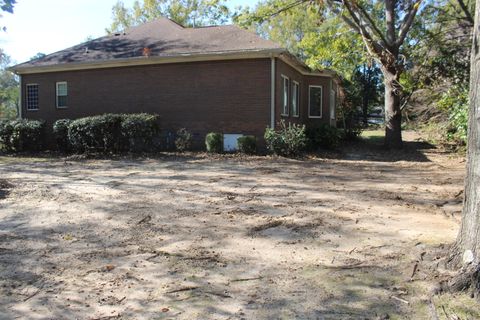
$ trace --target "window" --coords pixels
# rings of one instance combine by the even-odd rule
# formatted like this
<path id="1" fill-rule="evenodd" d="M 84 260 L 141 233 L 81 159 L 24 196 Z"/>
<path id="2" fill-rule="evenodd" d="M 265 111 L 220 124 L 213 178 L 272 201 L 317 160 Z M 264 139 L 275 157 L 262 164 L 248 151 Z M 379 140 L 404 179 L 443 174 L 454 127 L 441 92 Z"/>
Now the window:
<path id="1" fill-rule="evenodd" d="M 295 117 L 299 117 L 299 109 L 300 91 L 299 93 L 300 88 L 299 83 L 294 81 L 293 82 L 292 86 L 292 90 L 291 97 L 292 97 L 291 101 L 292 111 L 292 115 Z"/>
<path id="2" fill-rule="evenodd" d="M 59 108 L 67 108 L 67 93 L 68 95 L 67 88 L 67 82 L 57 82 L 56 85 L 56 107 Z"/>
<path id="3" fill-rule="evenodd" d="M 336 92 L 333 90 L 331 90 L 330 103 L 330 118 L 331 120 L 335 120 L 336 118 Z"/>
<path id="4" fill-rule="evenodd" d="M 312 118 L 321 118 L 322 116 L 322 86 L 309 86 L 309 117 Z"/>
<path id="5" fill-rule="evenodd" d="M 26 106 L 27 110 L 37 110 L 39 109 L 38 84 L 27 84 L 26 87 Z"/>
<path id="6" fill-rule="evenodd" d="M 289 91 L 290 83 L 289 78 L 282 75 L 283 81 L 283 96 L 282 115 L 287 116 L 289 115 Z"/>

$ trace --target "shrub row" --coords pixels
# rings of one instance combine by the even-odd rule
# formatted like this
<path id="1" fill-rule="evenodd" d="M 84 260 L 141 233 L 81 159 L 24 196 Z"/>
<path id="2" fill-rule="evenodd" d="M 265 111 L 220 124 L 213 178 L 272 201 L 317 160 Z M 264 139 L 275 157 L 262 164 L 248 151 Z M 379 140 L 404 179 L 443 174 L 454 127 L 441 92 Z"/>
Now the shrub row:
<path id="1" fill-rule="evenodd" d="M 142 114 L 110 114 L 81 118 L 76 120 L 62 119 L 55 122 L 53 126 L 53 132 L 59 150 L 66 152 L 70 151 L 79 152 L 117 152 L 128 151 L 133 152 L 152 151 L 156 149 L 155 141 L 159 134 L 158 115 Z M 267 128 L 264 136 L 267 148 L 272 153 L 284 156 L 295 156 L 303 152 L 308 148 L 312 150 L 319 148 L 333 149 L 338 146 L 341 140 L 346 138 L 344 132 L 328 125 L 321 125 L 317 127 L 306 129 L 304 125 L 288 124 L 281 120 L 277 130 Z M 41 150 L 45 139 L 45 126 L 43 121 L 19 119 L 21 120 L 0 121 L 0 147 L 6 151 L 12 151 L 16 152 Z M 207 151 L 213 153 L 223 153 L 223 134 L 212 132 L 205 137 L 205 143 Z M 183 152 L 192 148 L 192 134 L 182 127 L 176 134 L 175 144 L 177 151 Z M 257 139 L 253 136 L 243 136 L 237 139 L 239 152 L 247 154 L 255 154 L 257 150 Z"/>
<path id="2" fill-rule="evenodd" d="M 82 118 L 75 120 L 62 119 L 55 122 L 53 126 L 53 131 L 58 148 L 62 151 L 87 152 L 102 152 L 106 153 L 126 151 L 134 152 L 151 151 L 155 150 L 154 140 L 159 135 L 158 116 L 149 114 L 139 113 L 141 114 L 107 114 Z"/>
<path id="3" fill-rule="evenodd" d="M 18 120 L 4 120 L 0 121 L 0 148 L 6 151 L 13 152 L 38 151 L 42 149 L 44 140 L 45 128 L 45 122 L 36 120 L 16 119 Z"/>

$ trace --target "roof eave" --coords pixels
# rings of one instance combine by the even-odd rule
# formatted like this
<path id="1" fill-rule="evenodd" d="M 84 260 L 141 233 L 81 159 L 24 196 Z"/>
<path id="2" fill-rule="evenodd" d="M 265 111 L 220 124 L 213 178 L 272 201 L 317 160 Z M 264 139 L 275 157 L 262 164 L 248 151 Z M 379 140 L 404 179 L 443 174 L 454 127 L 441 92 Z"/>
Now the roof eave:
<path id="1" fill-rule="evenodd" d="M 238 51 L 209 52 L 205 53 L 190 53 L 170 55 L 143 57 L 116 59 L 69 63 L 44 66 L 23 66 L 17 65 L 6 69 L 19 75 L 26 74 L 44 73 L 53 72 L 97 69 L 121 67 L 149 65 L 188 62 L 226 60 L 233 60 L 278 57 L 287 50 L 280 48 L 272 48 L 270 49 L 262 49 Z"/>

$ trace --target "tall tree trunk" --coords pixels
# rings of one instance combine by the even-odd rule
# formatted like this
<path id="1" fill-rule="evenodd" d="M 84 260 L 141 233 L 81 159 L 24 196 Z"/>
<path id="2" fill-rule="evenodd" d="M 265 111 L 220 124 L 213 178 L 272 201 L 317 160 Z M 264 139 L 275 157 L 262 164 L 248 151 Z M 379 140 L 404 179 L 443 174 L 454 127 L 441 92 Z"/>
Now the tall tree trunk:
<path id="1" fill-rule="evenodd" d="M 466 261 L 473 257 L 472 263 L 480 264 L 480 136 L 480 69 L 480 59 L 479 46 L 480 37 L 479 30 L 480 0 L 477 0 L 473 42 L 471 57 L 470 101 L 468 129 L 467 156 L 467 171 L 465 185 L 465 194 L 461 225 L 456 244 L 457 253 Z"/>
<path id="2" fill-rule="evenodd" d="M 478 299 L 480 291 L 480 136 L 480 51 L 479 53 L 480 37 L 479 22 L 480 16 L 480 0 L 476 0 L 476 9 L 473 42 L 471 54 L 470 96 L 467 156 L 467 168 L 461 226 L 453 250 L 449 263 L 450 267 L 461 267 L 457 276 L 450 280 L 447 284 L 447 289 L 453 291 L 464 290 L 470 287 Z"/>
<path id="3" fill-rule="evenodd" d="M 382 68 L 382 72 L 384 76 L 385 96 L 385 147 L 393 149 L 400 149 L 403 145 L 402 141 L 401 126 L 402 118 L 400 104 L 400 97 L 401 89 L 398 82 L 400 73 L 393 67 L 388 68 L 383 66 Z"/>

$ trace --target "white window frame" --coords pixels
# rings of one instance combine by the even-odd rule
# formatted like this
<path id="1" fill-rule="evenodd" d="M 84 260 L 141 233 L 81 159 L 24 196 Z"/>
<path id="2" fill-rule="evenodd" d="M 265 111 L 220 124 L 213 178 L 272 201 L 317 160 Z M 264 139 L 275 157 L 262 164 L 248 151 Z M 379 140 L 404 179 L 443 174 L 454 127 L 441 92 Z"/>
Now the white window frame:
<path id="1" fill-rule="evenodd" d="M 323 86 L 319 85 L 309 85 L 309 89 L 308 96 L 309 94 L 308 103 L 308 110 L 309 118 L 322 118 L 323 114 Z M 319 88 L 321 89 L 320 112 L 320 116 L 312 116 L 311 113 L 311 89 L 313 88 Z"/>
<path id="2" fill-rule="evenodd" d="M 287 117 L 289 116 L 290 106 L 289 107 L 290 101 L 290 81 L 289 77 L 285 76 L 286 75 L 281 75 L 282 79 L 282 105 L 281 116 L 285 116 Z M 287 95 L 285 98 L 285 81 L 288 81 L 288 87 L 286 91 L 286 95 Z M 284 112 L 287 111 L 286 113 Z"/>
<path id="3" fill-rule="evenodd" d="M 292 112 L 292 116 L 298 118 L 300 115 L 300 83 L 296 81 L 292 81 L 293 85 L 291 87 L 291 92 Z M 297 113 L 295 115 L 293 108 L 293 102 L 295 102 L 296 110 Z M 293 100 L 294 94 L 293 96 L 294 90 L 295 92 L 295 101 Z M 295 91 L 295 86 L 298 89 L 299 90 Z"/>
<path id="4" fill-rule="evenodd" d="M 66 81 L 59 81 L 61 82 L 56 82 L 56 108 L 59 109 L 64 109 L 68 108 L 68 82 Z M 59 106 L 59 98 L 58 100 L 59 94 L 59 85 L 61 85 L 64 84 L 66 85 L 66 95 L 65 95 L 67 98 L 67 105 L 65 106 Z"/>
<path id="5" fill-rule="evenodd" d="M 39 106 L 39 84 L 37 83 L 28 83 L 26 84 L 25 85 L 25 109 L 28 111 L 37 111 L 40 109 Z M 32 86 L 36 86 L 37 88 L 37 108 L 33 109 L 31 109 L 28 107 L 29 103 L 28 88 L 28 87 Z"/>

